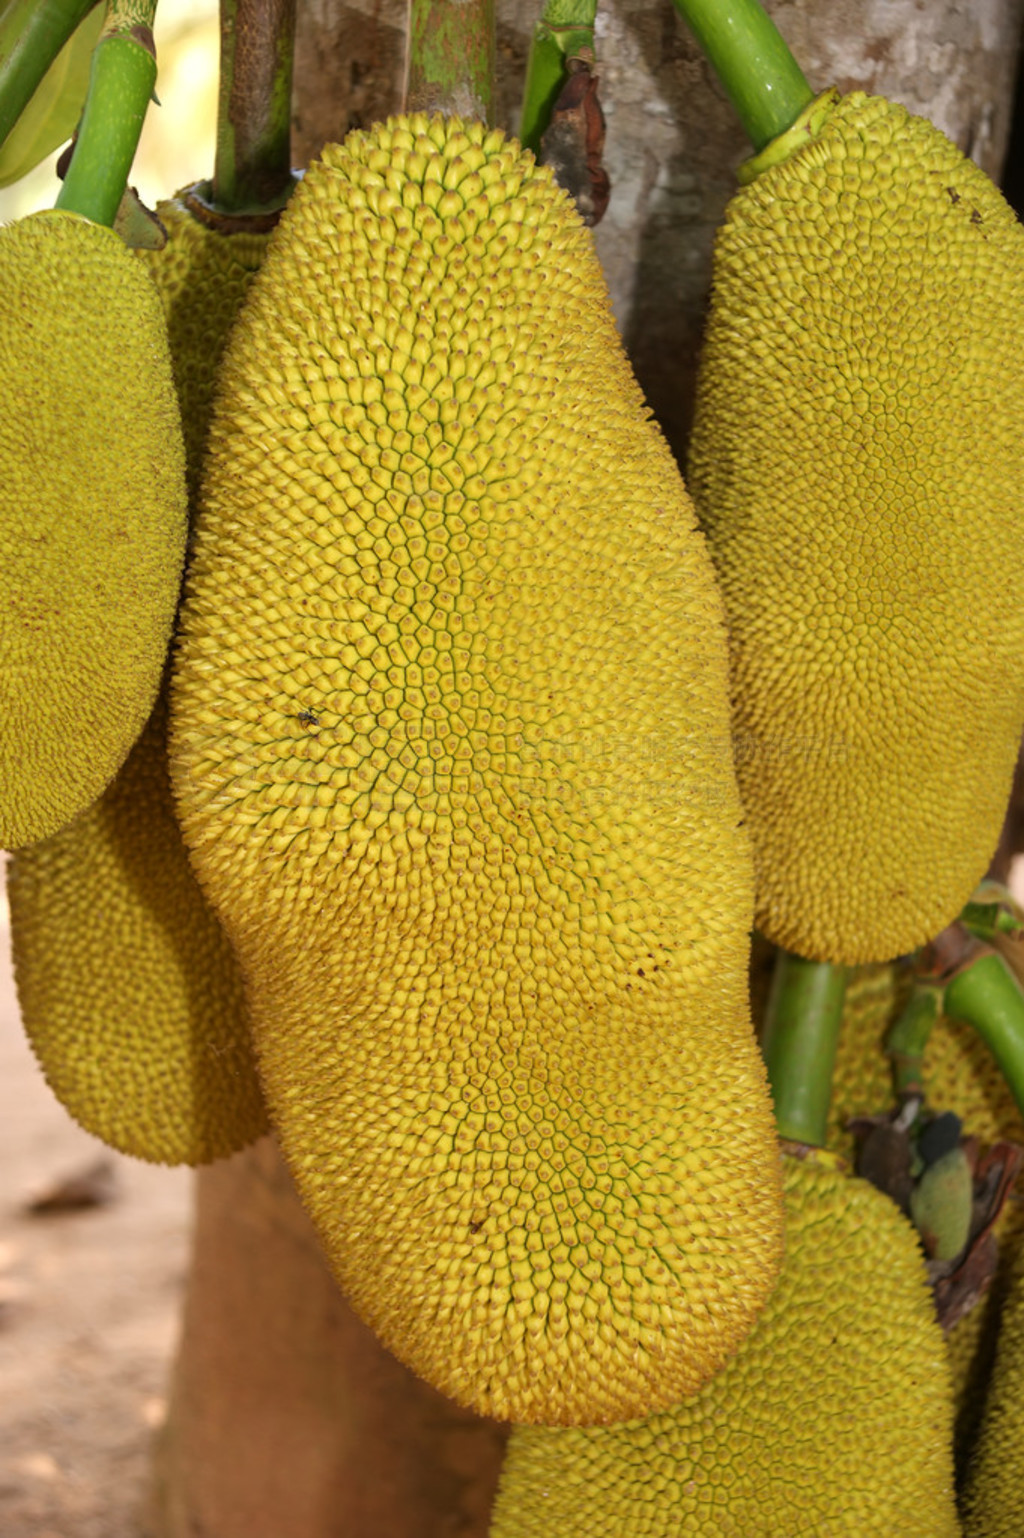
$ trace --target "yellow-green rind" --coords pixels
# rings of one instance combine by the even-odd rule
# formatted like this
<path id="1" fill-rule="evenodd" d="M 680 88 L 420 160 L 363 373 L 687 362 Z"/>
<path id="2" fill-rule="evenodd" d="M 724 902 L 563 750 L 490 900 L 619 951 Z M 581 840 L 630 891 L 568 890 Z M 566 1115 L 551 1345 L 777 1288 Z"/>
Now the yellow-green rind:
<path id="1" fill-rule="evenodd" d="M 745 997 L 752 875 L 729 753 L 726 655 L 720 601 L 685 491 L 622 353 L 592 243 L 568 199 L 515 143 L 476 125 L 415 116 L 352 135 L 308 172 L 283 218 L 224 361 L 173 694 L 172 769 L 191 857 L 244 965 L 269 1110 L 303 1199 L 350 1301 L 396 1355 L 454 1399 L 501 1418 L 562 1422 L 614 1420 L 675 1399 L 714 1372 L 749 1330 L 780 1263 L 781 1207 L 772 1118 Z"/>
<path id="2" fill-rule="evenodd" d="M 152 282 L 116 235 L 75 215 L 47 210 L 0 229 L 0 372 L 5 396 L 0 418 L 0 755 L 0 846 L 12 849 L 51 835 L 96 798 L 111 780 L 144 726 L 160 685 L 181 578 L 187 518 L 182 437 L 162 310 Z"/>
<path id="3" fill-rule="evenodd" d="M 1019 1250 L 1001 1319 L 992 1372 L 988 1385 L 979 1431 L 965 1473 L 962 1500 L 964 1538 L 1017 1538 L 1024 1529 L 1024 1480 L 1020 1477 L 1024 1466 L 1024 1251 Z"/>
<path id="4" fill-rule="evenodd" d="M 101 798 L 56 834 L 13 855 L 8 870 L 12 946 L 23 1025 L 48 1082 L 69 1113 L 88 1131 L 126 1154 L 165 1164 L 198 1164 L 231 1154 L 269 1129 L 256 1073 L 241 974 L 229 942 L 192 873 L 174 813 L 167 766 L 165 690 L 128 759 Z M 175 382 L 181 404 L 190 485 L 197 485 L 216 369 L 231 326 L 267 244 L 267 235 L 221 235 L 198 223 L 178 200 L 157 208 L 170 238 L 161 251 L 142 253 L 166 312 Z"/>
<path id="5" fill-rule="evenodd" d="M 141 250 L 136 254 L 152 275 L 164 305 L 175 385 L 181 410 L 190 506 L 196 502 L 219 360 L 239 307 L 266 252 L 269 234 L 240 230 L 226 235 L 204 223 L 188 208 L 187 190 L 157 205 L 156 213 L 167 234 L 167 244 L 159 250 Z"/>
<path id="6" fill-rule="evenodd" d="M 738 775 L 755 849 L 757 925 L 773 941 L 808 958 L 850 963 L 883 961 L 914 949 L 952 921 L 982 875 L 997 843 L 1024 717 L 1024 437 L 1024 362 L 1017 340 L 1024 327 L 1024 231 L 997 190 L 938 130 L 897 106 L 857 93 L 842 99 L 815 139 L 741 190 L 730 205 L 715 248 L 712 307 L 702 362 L 689 469 L 692 494 L 712 549 L 729 621 Z"/>
<path id="7" fill-rule="evenodd" d="M 154 1162 L 198 1164 L 230 1154 L 268 1130 L 248 1033 L 241 975 L 224 934 L 189 869 L 174 815 L 167 774 L 165 704 L 162 697 L 138 743 L 105 795 L 59 833 L 12 856 L 8 870 L 12 947 L 19 1001 L 26 1034 L 52 1091 L 81 1126 L 119 1151 Z"/>
<path id="8" fill-rule="evenodd" d="M 786 1255 L 778 1285 L 744 1346 L 700 1394 L 653 1418 L 603 1429 L 514 1427 L 497 1497 L 490 1538 L 747 1538 L 818 1538 L 839 1533 L 854 1538 L 953 1538 L 958 1532 L 953 1495 L 951 1397 L 947 1359 L 915 1233 L 887 1196 L 829 1164 L 785 1158 Z"/>

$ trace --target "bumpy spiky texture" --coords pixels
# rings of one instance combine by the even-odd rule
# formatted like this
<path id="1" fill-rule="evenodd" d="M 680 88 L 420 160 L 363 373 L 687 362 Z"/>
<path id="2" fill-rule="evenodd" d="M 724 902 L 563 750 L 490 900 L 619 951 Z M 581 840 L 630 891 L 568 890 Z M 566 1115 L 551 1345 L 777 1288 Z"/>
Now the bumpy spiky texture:
<path id="1" fill-rule="evenodd" d="M 808 1538 L 829 1534 L 884 1538 L 899 1532 L 919 1538 L 951 1538 L 958 1532 L 953 1503 L 950 1384 L 945 1352 L 915 1234 L 893 1203 L 871 1186 L 832 1167 L 825 1155 L 822 1162 L 785 1159 L 786 1255 L 779 1283 L 749 1338 L 720 1374 L 696 1396 L 651 1419 L 609 1428 L 514 1428 L 492 1520 L 491 1538 Z"/>
<path id="2" fill-rule="evenodd" d="M 49 1083 L 69 1112 L 87 1130 L 127 1154 L 169 1164 L 198 1164 L 232 1153 L 268 1129 L 253 1058 L 241 974 L 228 941 L 192 873 L 174 813 L 167 766 L 166 701 L 163 694 L 128 760 L 99 800 L 56 834 L 15 854 L 8 870 L 13 955 L 23 1024 Z M 266 235 L 221 236 L 199 224 L 178 201 L 158 207 L 170 239 L 160 251 L 142 253 L 164 305 L 182 414 L 190 483 L 195 486 L 208 426 L 213 379 L 231 325 L 266 246 Z"/>
<path id="3" fill-rule="evenodd" d="M 755 846 L 757 923 L 770 939 L 806 957 L 854 963 L 887 960 L 926 941 L 953 920 L 984 871 L 998 840 L 1024 715 L 1024 437 L 1018 429 L 1024 412 L 1024 230 L 989 180 L 931 125 L 892 104 L 857 93 L 841 101 L 818 136 L 740 191 L 730 205 L 716 246 L 712 311 L 702 363 L 690 464 L 691 487 L 720 577 L 730 626 L 738 774 Z"/>
<path id="4" fill-rule="evenodd" d="M 164 305 L 176 389 L 180 405 L 186 452 L 186 469 L 190 506 L 194 507 L 198 495 L 200 471 L 208 433 L 217 369 L 231 326 L 252 279 L 265 256 L 269 234 L 240 231 L 225 236 L 201 222 L 188 208 L 182 195 L 159 204 L 156 212 L 167 233 L 167 244 L 159 250 L 141 250 L 137 257 L 148 266 Z"/>
<path id="5" fill-rule="evenodd" d="M 1000 1324 L 994 1366 L 989 1383 L 979 1431 L 966 1471 L 962 1501 L 965 1538 L 1018 1538 L 1024 1530 L 1024 1302 L 1024 1252 L 1019 1252 Z"/>
<path id="6" fill-rule="evenodd" d="M 503 1418 L 616 1420 L 697 1387 L 744 1337 L 773 1282 L 780 1254 L 781 1206 L 771 1113 L 745 1001 L 752 876 L 728 746 L 727 666 L 719 597 L 685 491 L 624 358 L 591 240 L 567 198 L 515 143 L 478 126 L 412 116 L 352 136 L 308 172 L 280 226 L 224 360 L 175 684 L 172 756 L 183 824 L 200 877 L 235 941 L 251 993 L 262 1077 L 285 1154 L 349 1299 L 397 1355 L 452 1397 Z"/>
<path id="7" fill-rule="evenodd" d="M 101 799 L 53 837 L 14 855 L 8 871 L 13 956 L 19 1000 L 26 1033 L 52 1090 L 82 1127 L 124 1153 L 157 1162 L 197 1164 L 229 1154 L 266 1130 L 266 1119 L 248 1038 L 241 977 L 224 934 L 191 874 L 173 814 L 166 764 L 165 707 L 162 699 L 125 764 Z"/>
<path id="8" fill-rule="evenodd" d="M 101 793 L 122 763 L 152 709 L 163 670 L 180 581 L 187 529 L 182 436 L 161 305 L 149 277 L 116 235 L 73 214 L 48 211 L 0 229 L 0 372 L 4 393 L 0 430 L 0 847 L 15 848 L 54 833 Z"/>

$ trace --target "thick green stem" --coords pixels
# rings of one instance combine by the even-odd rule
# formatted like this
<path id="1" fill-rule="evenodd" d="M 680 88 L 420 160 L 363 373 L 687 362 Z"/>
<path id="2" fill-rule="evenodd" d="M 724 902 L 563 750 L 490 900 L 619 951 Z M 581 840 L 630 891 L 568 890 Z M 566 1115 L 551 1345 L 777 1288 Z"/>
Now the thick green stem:
<path id="1" fill-rule="evenodd" d="M 496 46 L 494 0 L 410 0 L 405 100 L 406 110 L 453 115 L 494 125 Z"/>
<path id="2" fill-rule="evenodd" d="M 757 0 L 672 0 L 677 9 L 692 30 L 731 101 L 756 152 L 760 151 L 773 139 L 788 129 L 812 100 L 814 94 L 781 36 Z"/>
<path id="3" fill-rule="evenodd" d="M 1003 958 L 993 951 L 985 949 L 951 978 L 945 988 L 945 1014 L 971 1025 L 989 1048 L 1020 1110 L 1024 1114 L 1024 994 Z"/>
<path id="4" fill-rule="evenodd" d="M 593 52 L 596 0 L 549 0 L 534 30 L 528 59 L 519 134 L 522 144 L 537 154 L 541 138 L 549 123 L 553 106 L 565 81 L 567 59 L 586 50 Z"/>
<path id="5" fill-rule="evenodd" d="M 0 145 L 4 142 L 59 52 L 91 9 L 97 4 L 97 0 L 15 0 L 4 9 L 0 22 Z"/>
<path id="6" fill-rule="evenodd" d="M 773 1096 L 779 1137 L 820 1147 L 825 1141 L 835 1059 L 842 1017 L 846 983 L 846 969 L 828 963 L 812 962 L 782 950 L 778 952 L 762 1035 L 762 1047 Z"/>
<path id="7" fill-rule="evenodd" d="M 916 984 L 906 1007 L 890 1029 L 886 1039 L 886 1050 L 891 1060 L 895 1090 L 900 1097 L 923 1093 L 923 1059 L 931 1030 L 942 1013 L 943 1005 L 943 990 L 940 984 L 922 981 Z"/>
<path id="8" fill-rule="evenodd" d="M 219 104 L 212 206 L 219 211 L 232 214 L 280 207 L 291 192 L 290 128 L 296 0 L 221 0 L 221 47 Z"/>
<path id="9" fill-rule="evenodd" d="M 81 214 L 99 224 L 112 226 L 124 192 L 157 75 L 152 30 L 157 0 L 111 0 L 104 32 L 94 52 L 87 99 L 75 148 L 56 207 Z"/>

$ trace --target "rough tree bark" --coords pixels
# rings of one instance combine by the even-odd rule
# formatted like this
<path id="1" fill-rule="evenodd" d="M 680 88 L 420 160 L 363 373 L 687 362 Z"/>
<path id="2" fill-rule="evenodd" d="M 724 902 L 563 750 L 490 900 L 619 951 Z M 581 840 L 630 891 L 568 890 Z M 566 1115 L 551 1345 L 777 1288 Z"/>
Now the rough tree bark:
<path id="1" fill-rule="evenodd" d="M 168 1420 L 158 1446 L 145 1532 L 155 1538 L 484 1538 L 501 1455 L 502 1430 L 460 1412 L 397 1365 L 351 1314 L 326 1271 L 314 1237 L 269 1139 L 243 1155 L 197 1174 L 194 1260 Z M 596 238 L 620 324 L 641 383 L 677 454 L 683 455 L 690 420 L 695 362 L 707 292 L 712 238 L 746 148 L 731 111 L 668 0 L 609 0 L 599 15 L 598 36 L 613 202 Z M 780 0 L 768 6 L 816 89 L 834 83 L 884 93 L 931 118 L 992 175 L 998 176 L 1006 143 L 1024 0 L 862 0 Z M 293 139 L 296 164 L 306 162 L 324 141 L 399 109 L 406 9 L 400 0 L 307 0 L 300 8 Z M 539 6 L 498 0 L 501 125 L 514 128 L 529 34 Z"/>

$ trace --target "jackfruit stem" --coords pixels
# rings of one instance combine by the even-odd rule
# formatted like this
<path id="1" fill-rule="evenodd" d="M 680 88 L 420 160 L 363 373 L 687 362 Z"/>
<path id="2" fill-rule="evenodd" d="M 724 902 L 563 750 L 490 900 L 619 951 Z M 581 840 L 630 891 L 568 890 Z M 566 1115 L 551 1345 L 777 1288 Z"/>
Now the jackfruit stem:
<path id="1" fill-rule="evenodd" d="M 535 154 L 539 152 L 541 138 L 550 121 L 552 109 L 565 82 L 567 60 L 585 49 L 593 52 L 596 0 L 548 0 L 544 10 L 534 29 L 527 64 L 519 133 L 520 143 Z"/>
<path id="2" fill-rule="evenodd" d="M 900 1098 L 924 1094 L 923 1059 L 932 1027 L 941 1015 L 943 1007 L 943 990 L 940 984 L 923 980 L 916 983 L 907 1005 L 888 1032 L 885 1045 L 891 1063 L 895 1091 Z"/>
<path id="3" fill-rule="evenodd" d="M 1024 931 L 1024 915 L 1009 890 L 994 882 L 986 882 L 960 912 L 959 920 L 974 938 L 984 941 L 993 941 L 997 936 L 1020 937 Z"/>
<path id="4" fill-rule="evenodd" d="M 973 956 L 945 984 L 944 1013 L 972 1026 L 991 1052 L 1020 1110 L 1024 1114 L 1024 994 L 1004 959 L 989 947 L 979 947 Z"/>
<path id="5" fill-rule="evenodd" d="M 772 140 L 787 130 L 815 96 L 778 30 L 756 0 L 672 0 L 678 11 L 691 29 L 726 92 L 756 152 L 765 148 Z"/>
<path id="6" fill-rule="evenodd" d="M 153 94 L 156 77 L 156 63 L 152 32 L 157 0 L 110 0 L 106 23 L 93 55 L 88 93 L 74 151 L 55 207 L 82 215 L 100 225 L 112 226 L 123 196 L 147 108 Z"/>
<path id="7" fill-rule="evenodd" d="M 282 206 L 292 191 L 290 127 L 296 0 L 221 0 L 220 21 L 221 56 L 216 149 L 211 204 L 214 211 L 235 214 L 264 212 Z"/>
<path id="8" fill-rule="evenodd" d="M 60 51 L 98 0 L 15 0 L 4 8 L 0 24 L 0 146 L 4 142 Z"/>
<path id="9" fill-rule="evenodd" d="M 818 1147 L 825 1144 L 835 1061 L 842 1017 L 847 975 L 846 968 L 829 963 L 811 961 L 779 948 L 760 1042 L 772 1091 L 779 1137 Z"/>
<path id="10" fill-rule="evenodd" d="M 410 0 L 404 99 L 406 111 L 453 115 L 493 126 L 496 64 L 495 0 Z"/>

